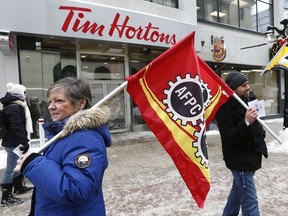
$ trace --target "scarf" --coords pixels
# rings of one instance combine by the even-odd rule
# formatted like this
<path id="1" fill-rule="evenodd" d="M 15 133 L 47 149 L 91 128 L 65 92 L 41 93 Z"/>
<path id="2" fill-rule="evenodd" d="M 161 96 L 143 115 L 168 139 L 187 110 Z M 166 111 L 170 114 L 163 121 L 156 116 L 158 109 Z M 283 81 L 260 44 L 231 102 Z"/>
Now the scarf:
<path id="1" fill-rule="evenodd" d="M 28 135 L 28 139 L 30 139 L 30 135 L 33 131 L 32 122 L 30 111 L 29 109 L 26 101 L 17 100 L 13 102 L 20 105 L 24 108 L 25 112 L 26 126 L 26 130 Z"/>

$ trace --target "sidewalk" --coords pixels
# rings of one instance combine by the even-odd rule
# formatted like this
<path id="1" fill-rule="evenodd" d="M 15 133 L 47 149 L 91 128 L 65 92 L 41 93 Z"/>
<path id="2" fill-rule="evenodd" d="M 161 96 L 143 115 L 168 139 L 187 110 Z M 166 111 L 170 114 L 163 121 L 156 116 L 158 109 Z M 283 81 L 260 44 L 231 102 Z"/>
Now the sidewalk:
<path id="1" fill-rule="evenodd" d="M 199 209 L 169 156 L 155 138 L 151 132 L 146 132 L 114 134 L 112 138 L 113 142 L 113 146 L 107 149 L 109 160 L 109 166 L 105 174 L 103 185 L 105 199 L 107 211 L 107 216 L 190 216 L 220 216 L 229 192 L 231 183 L 231 176 L 229 170 L 227 170 L 222 159 L 220 136 L 218 132 L 213 131 L 207 133 L 209 159 L 211 171 L 211 188 L 203 209 Z M 269 159 L 263 159 L 263 168 L 256 172 L 256 183 L 258 191 L 261 215 L 268 216 L 283 216 L 287 215 L 288 207 L 288 186 L 287 181 L 288 175 L 287 156 L 288 152 L 269 152 Z M 20 196 L 26 201 L 22 204 L 11 207 L 0 207 L 0 215 L 14 216 L 27 215 L 29 211 L 30 199 L 31 193 Z M 282 130 L 283 121 L 265 121 L 275 134 Z M 267 134 L 266 143 L 272 143 L 274 138 Z"/>

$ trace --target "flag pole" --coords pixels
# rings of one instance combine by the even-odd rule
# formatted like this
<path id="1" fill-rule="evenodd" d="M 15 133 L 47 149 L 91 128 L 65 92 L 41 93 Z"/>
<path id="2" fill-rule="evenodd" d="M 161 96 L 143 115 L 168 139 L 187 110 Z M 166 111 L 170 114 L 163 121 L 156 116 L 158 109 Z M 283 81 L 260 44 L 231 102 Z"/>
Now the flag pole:
<path id="1" fill-rule="evenodd" d="M 99 101 L 93 106 L 89 109 L 91 110 L 96 108 L 102 105 L 108 101 L 121 91 L 127 87 L 128 81 L 126 81 L 123 83 Z M 60 137 L 63 131 L 63 130 L 61 131 L 47 142 L 42 146 L 38 149 L 37 153 L 41 153 L 54 142 Z"/>
<path id="2" fill-rule="evenodd" d="M 279 144 L 283 144 L 283 143 L 271 129 L 258 117 L 256 118 L 259 123 L 275 138 L 278 142 Z M 233 97 L 237 100 L 247 109 L 249 108 L 247 104 L 234 92 L 233 95 Z"/>
<path id="3" fill-rule="evenodd" d="M 254 84 L 251 88 L 250 90 L 251 92 L 259 81 L 263 74 L 266 70 L 267 66 L 265 68 L 261 73 Z"/>
<path id="4" fill-rule="evenodd" d="M 260 79 L 261 77 L 266 71 L 271 62 L 273 62 L 278 55 L 285 47 L 288 43 L 286 41 L 286 44 L 285 42 L 274 56 L 270 62 L 269 60 L 269 62 L 265 68 L 263 69 L 258 78 L 250 90 L 251 91 L 252 91 Z"/>

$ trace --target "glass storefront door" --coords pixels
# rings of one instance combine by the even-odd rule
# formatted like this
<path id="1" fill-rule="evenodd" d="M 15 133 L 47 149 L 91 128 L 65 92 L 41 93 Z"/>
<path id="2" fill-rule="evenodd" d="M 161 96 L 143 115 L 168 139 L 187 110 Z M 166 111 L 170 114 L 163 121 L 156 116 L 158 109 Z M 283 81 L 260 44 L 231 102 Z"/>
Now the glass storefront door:
<path id="1" fill-rule="evenodd" d="M 103 98 L 124 82 L 125 72 L 125 56 L 111 55 L 106 55 L 93 53 L 79 52 L 77 55 L 79 62 L 78 67 L 79 75 L 86 78 L 89 81 L 92 92 L 92 106 L 94 105 Z M 128 130 L 128 117 L 127 110 L 125 105 L 127 102 L 127 95 L 122 92 L 118 94 L 108 101 L 107 101 L 106 105 L 110 108 L 111 112 L 111 116 L 109 120 L 109 127 L 112 132 L 120 132 Z"/>
<path id="2" fill-rule="evenodd" d="M 48 87 L 54 82 L 53 77 L 53 71 L 55 71 L 56 66 L 60 61 L 60 52 L 55 51 L 27 50 L 19 50 L 20 62 L 20 67 L 22 84 L 27 88 L 28 97 L 28 104 L 30 111 L 32 120 L 33 128 L 33 133 L 31 134 L 31 138 L 38 138 L 39 134 L 39 130 L 38 123 L 39 118 L 44 118 L 44 121 L 50 121 L 50 115 L 48 111 L 48 106 L 47 99 L 46 95 Z"/>

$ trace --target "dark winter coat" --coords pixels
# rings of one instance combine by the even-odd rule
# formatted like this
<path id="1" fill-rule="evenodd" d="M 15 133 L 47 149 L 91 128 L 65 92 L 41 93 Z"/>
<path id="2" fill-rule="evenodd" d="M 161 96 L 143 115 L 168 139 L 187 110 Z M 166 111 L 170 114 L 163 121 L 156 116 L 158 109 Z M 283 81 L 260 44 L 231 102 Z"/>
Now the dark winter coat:
<path id="1" fill-rule="evenodd" d="M 45 129 L 48 133 L 50 137 L 61 131 L 66 122 L 62 137 L 56 141 L 46 149 L 43 156 L 35 153 L 31 154 L 24 162 L 21 168 L 21 171 L 35 187 L 33 194 L 31 211 L 30 215 L 41 215 L 54 216 L 58 215 L 105 216 L 105 208 L 102 187 L 102 183 L 104 172 L 108 165 L 106 146 L 111 146 L 111 139 L 109 131 L 106 125 L 109 117 L 109 110 L 100 108 L 93 111 L 87 110 L 79 112 L 68 120 L 68 124 L 65 120 L 58 122 L 53 122 L 49 124 L 45 124 Z"/>
<path id="2" fill-rule="evenodd" d="M 27 138 L 26 123 L 25 112 L 24 108 L 20 104 L 16 104 L 18 100 L 19 101 L 24 101 L 21 98 L 9 93 L 6 93 L 6 95 L 0 99 L 0 100 L 3 105 L 4 115 L 5 115 L 4 119 L 6 127 L 8 131 L 7 135 L 3 138 L 2 142 L 2 146 L 7 147 L 14 148 L 18 146 L 20 144 L 28 143 L 29 139 Z"/>
<path id="3" fill-rule="evenodd" d="M 265 132 L 261 124 L 257 120 L 250 125 L 248 127 L 244 121 L 246 110 L 236 99 L 232 97 L 228 101 L 220 107 L 216 115 L 216 118 L 221 137 L 222 143 L 222 150 L 225 163 L 227 167 L 232 170 L 241 171 L 255 171 L 261 168 L 262 160 L 262 155 L 268 157 L 267 149 L 266 144 L 264 140 L 265 136 Z"/>

